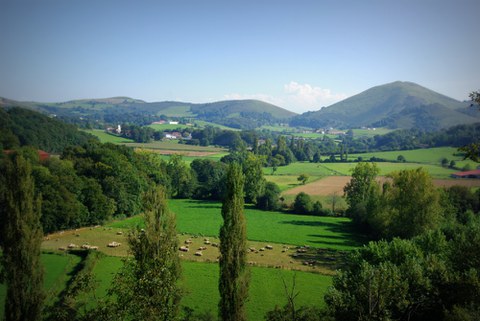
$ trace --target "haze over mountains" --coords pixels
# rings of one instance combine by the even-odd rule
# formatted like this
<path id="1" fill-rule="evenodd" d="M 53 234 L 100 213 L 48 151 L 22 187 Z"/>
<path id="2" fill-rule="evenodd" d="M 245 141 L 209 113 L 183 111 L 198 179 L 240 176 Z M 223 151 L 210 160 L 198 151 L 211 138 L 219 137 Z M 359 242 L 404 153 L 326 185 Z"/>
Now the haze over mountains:
<path id="1" fill-rule="evenodd" d="M 480 121 L 480 113 L 472 109 L 468 102 L 461 102 L 443 95 L 411 82 L 396 82 L 374 87 L 337 103 L 314 112 L 309 112 L 299 115 L 277 106 L 257 100 L 231 100 L 200 104 L 170 101 L 148 103 L 141 100 L 123 97 L 77 100 L 59 103 L 18 102 L 0 97 L 0 106 L 5 107 L 17 106 L 65 117 L 81 117 L 116 121 L 128 115 L 143 116 L 146 122 L 162 115 L 173 117 L 190 117 L 236 128 L 249 129 L 281 123 L 288 123 L 293 126 L 316 128 L 357 128 L 361 127 L 420 128 L 427 130 L 435 130 L 459 124 L 466 124 Z"/>

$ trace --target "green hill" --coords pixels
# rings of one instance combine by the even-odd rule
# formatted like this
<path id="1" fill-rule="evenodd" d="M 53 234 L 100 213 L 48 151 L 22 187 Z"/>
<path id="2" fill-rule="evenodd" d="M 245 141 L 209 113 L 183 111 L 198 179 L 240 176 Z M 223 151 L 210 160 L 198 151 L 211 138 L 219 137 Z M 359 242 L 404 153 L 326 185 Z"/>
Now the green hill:
<path id="1" fill-rule="evenodd" d="M 74 126 L 34 111 L 17 107 L 13 108 L 5 109 L 0 108 L 0 147 L 3 149 L 10 149 L 25 145 L 29 145 L 48 152 L 59 153 L 67 146 L 72 145 L 80 145 L 95 137 L 79 130 Z"/>
<path id="2" fill-rule="evenodd" d="M 480 115 L 472 115 L 469 111 L 468 103 L 458 101 L 411 82 L 402 82 L 395 82 L 375 87 L 318 111 L 305 113 L 292 119 L 291 126 L 305 126 L 315 128 L 327 127 L 346 128 L 358 128 L 363 126 L 397 128 L 423 128 L 427 130 L 435 130 L 459 124 L 473 123 L 480 121 Z"/>
<path id="3" fill-rule="evenodd" d="M 186 117 L 205 121 L 240 129 L 251 129 L 266 125 L 271 125 L 281 123 L 286 123 L 296 114 L 274 105 L 257 100 L 233 100 L 198 104 L 172 101 L 154 102 L 150 103 L 140 100 L 123 97 L 114 97 L 102 99 L 86 99 L 55 103 L 21 102 L 0 98 L 0 107 L 9 107 L 18 106 L 31 109 L 59 117 L 68 121 L 78 122 L 78 119 L 92 123 L 116 123 L 127 122 L 140 125 L 144 125 L 156 120 L 162 115 L 169 117 Z"/>

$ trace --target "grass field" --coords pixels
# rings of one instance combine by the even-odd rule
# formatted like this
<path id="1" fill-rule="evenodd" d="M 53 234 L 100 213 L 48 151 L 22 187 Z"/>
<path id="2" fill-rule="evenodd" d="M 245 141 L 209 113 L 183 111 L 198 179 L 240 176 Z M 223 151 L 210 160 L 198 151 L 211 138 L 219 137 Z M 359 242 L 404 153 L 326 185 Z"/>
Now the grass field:
<path id="1" fill-rule="evenodd" d="M 375 130 L 361 129 L 352 129 L 352 130 L 354 134 L 354 138 L 363 137 L 372 137 L 376 135 L 384 135 L 392 131 L 394 131 L 393 130 L 385 128 L 376 128 Z"/>
<path id="2" fill-rule="evenodd" d="M 352 169 L 358 164 L 354 162 L 344 163 L 320 163 L 296 162 L 285 166 L 279 166 L 274 176 L 279 175 L 295 175 L 297 176 L 303 173 L 313 176 L 329 176 L 333 175 L 350 176 Z M 429 164 L 407 163 L 378 162 L 377 165 L 380 170 L 380 175 L 386 175 L 392 172 L 407 169 L 414 169 L 421 167 L 428 171 L 433 178 L 443 178 L 441 179 L 449 178 L 452 173 L 456 172 L 456 170 L 442 167 L 438 165 Z M 264 174 L 269 175 L 272 173 L 272 167 L 264 168 Z"/>
<path id="3" fill-rule="evenodd" d="M 127 143 L 131 143 L 134 141 L 132 140 L 127 138 L 121 137 L 107 133 L 103 130 L 95 129 L 93 130 L 83 130 L 86 132 L 95 136 L 99 138 L 99 140 L 103 143 L 111 143 L 118 144 Z"/>
<path id="4" fill-rule="evenodd" d="M 167 150 L 184 151 L 207 152 L 215 152 L 222 153 L 226 152 L 226 149 L 212 146 L 200 146 L 194 145 L 180 144 L 175 140 L 171 141 L 156 141 L 149 143 L 129 143 L 124 145 L 136 148 L 140 148 L 154 150 Z"/>
<path id="5" fill-rule="evenodd" d="M 278 212 L 265 212 L 248 207 L 244 210 L 247 221 L 247 239 L 254 241 L 271 242 L 275 243 L 297 245 L 307 245 L 319 248 L 342 250 L 349 250 L 359 247 L 364 243 L 364 239 L 353 231 L 352 222 L 348 218 L 325 217 L 286 214 Z M 190 200 L 169 200 L 169 207 L 177 216 L 177 232 L 192 234 L 217 237 L 222 223 L 221 212 L 221 203 Z M 109 224 L 108 227 L 117 228 L 127 228 L 141 223 L 141 218 L 137 217 Z"/>
<path id="6" fill-rule="evenodd" d="M 298 180 L 297 181 L 298 175 L 265 175 L 265 179 L 270 182 L 272 182 L 278 185 L 281 191 L 284 191 L 289 189 L 294 188 L 300 185 L 300 184 Z M 315 181 L 321 178 L 323 176 L 309 176 L 307 183 L 310 183 Z"/>
<path id="7" fill-rule="evenodd" d="M 149 127 L 155 130 L 156 131 L 175 130 L 179 129 L 180 130 L 187 128 L 191 128 L 193 126 L 190 126 L 182 124 L 170 124 L 167 123 L 163 124 L 152 124 L 145 126 L 148 127 Z"/>
<path id="8" fill-rule="evenodd" d="M 264 314 L 275 307 L 275 305 L 283 306 L 286 302 L 284 292 L 283 279 L 289 287 L 295 275 L 296 289 L 299 294 L 296 301 L 296 305 L 313 305 L 320 306 L 324 305 L 323 297 L 326 291 L 331 284 L 331 277 L 305 272 L 266 268 L 251 267 L 251 280 L 247 308 L 248 320 L 255 321 L 263 320 Z M 197 311 L 211 311 L 216 317 L 219 298 L 218 287 L 218 281 L 219 269 L 217 264 L 182 261 L 183 274 L 182 283 L 183 288 L 186 292 L 181 304 L 193 308 Z M 120 258 L 112 257 L 104 257 L 96 266 L 94 272 L 99 283 L 97 294 L 100 297 L 104 296 L 115 273 L 122 265 Z"/>
<path id="9" fill-rule="evenodd" d="M 70 277 L 70 274 L 74 268 L 80 261 L 80 257 L 75 255 L 53 254 L 45 253 L 41 255 L 41 260 L 45 269 L 44 280 L 44 286 L 47 296 L 47 303 L 51 303 L 54 298 L 65 288 L 66 284 Z M 4 284 L 0 284 L 0 319 L 3 319 L 4 311 L 4 305 L 6 292 L 6 288 Z"/>

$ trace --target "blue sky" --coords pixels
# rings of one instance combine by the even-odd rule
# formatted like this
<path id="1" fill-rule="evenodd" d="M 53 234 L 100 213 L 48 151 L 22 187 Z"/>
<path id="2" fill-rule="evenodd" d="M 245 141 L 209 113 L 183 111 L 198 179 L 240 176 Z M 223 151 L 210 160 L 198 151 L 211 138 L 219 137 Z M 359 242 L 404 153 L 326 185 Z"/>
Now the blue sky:
<path id="1" fill-rule="evenodd" d="M 50 102 L 86 98 L 125 96 L 151 101 L 176 100 L 192 102 L 206 102 L 228 99 L 258 98 L 296 112 L 316 110 L 374 86 L 398 80 L 412 81 L 459 100 L 468 99 L 468 93 L 480 88 L 480 66 L 479 62 L 480 0 L 380 0 L 329 0 L 293 1 L 271 0 L 214 1 L 208 0 L 148 1 L 96 0 L 0 0 L 0 96 L 14 99 Z"/>

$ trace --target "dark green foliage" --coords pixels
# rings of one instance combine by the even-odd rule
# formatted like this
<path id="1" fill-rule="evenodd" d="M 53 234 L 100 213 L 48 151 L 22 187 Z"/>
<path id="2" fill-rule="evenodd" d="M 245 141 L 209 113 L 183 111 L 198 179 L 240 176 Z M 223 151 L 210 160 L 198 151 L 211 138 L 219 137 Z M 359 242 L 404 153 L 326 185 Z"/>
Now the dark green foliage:
<path id="1" fill-rule="evenodd" d="M 378 199 L 378 188 L 376 180 L 379 170 L 375 163 L 367 163 L 361 162 L 357 164 L 352 173 L 352 179 L 344 188 L 345 197 L 348 205 L 347 215 L 351 217 L 356 225 L 363 229 L 369 229 L 369 226 L 372 224 L 370 218 L 375 213 Z"/>
<path id="2" fill-rule="evenodd" d="M 7 110 L 1 109 L 0 112 L 0 143 L 2 143 L 5 149 L 10 149 L 21 146 L 30 145 L 48 152 L 61 152 L 66 146 L 83 144 L 90 140 L 95 138 L 88 134 L 78 131 L 75 126 L 66 124 L 54 118 L 29 110 L 21 108 L 12 108 Z"/>
<path id="3" fill-rule="evenodd" d="M 43 235 L 40 222 L 41 212 L 41 198 L 35 196 L 34 182 L 31 173 L 31 165 L 20 155 L 14 154 L 4 158 L 1 167 L 1 176 L 0 181 L 2 186 L 0 197 L 0 245 L 3 252 L 1 258 L 3 270 L 3 280 L 7 287 L 5 306 L 5 320 L 30 320 L 34 321 L 40 319 L 44 299 L 43 284 L 43 270 L 40 260 L 40 248 Z"/>
<path id="4" fill-rule="evenodd" d="M 296 195 L 293 205 L 293 212 L 300 214 L 310 214 L 313 210 L 313 204 L 311 199 L 309 195 L 303 192 L 301 192 Z"/>
<path id="5" fill-rule="evenodd" d="M 478 253 L 480 225 L 478 219 L 466 225 L 457 225 L 451 239 L 447 240 L 446 236 L 438 230 L 425 233 L 411 240 L 394 239 L 390 242 L 372 242 L 366 247 L 352 253 L 345 268 L 334 278 L 333 287 L 325 297 L 327 303 L 338 320 L 474 320 L 477 314 L 480 301 L 480 262 Z"/>
<path id="6" fill-rule="evenodd" d="M 280 206 L 279 204 L 280 194 L 281 193 L 280 189 L 277 184 L 276 184 L 272 182 L 267 182 L 265 186 L 264 193 L 264 194 L 259 197 L 258 196 L 256 207 L 263 210 L 271 211 L 278 210 Z"/>
<path id="7" fill-rule="evenodd" d="M 268 312 L 265 316 L 265 321 L 334 321 L 334 318 L 328 315 L 328 312 L 317 307 L 302 306 L 297 309 L 293 312 L 289 305 L 287 305 L 281 308 L 280 309 L 277 305 L 274 310 Z M 294 314 L 294 317 L 291 315 Z"/>
<path id="8" fill-rule="evenodd" d="M 125 260 L 124 266 L 114 279 L 111 294 L 116 297 L 115 310 L 117 319 L 150 320 L 174 320 L 178 316 L 181 291 L 178 285 L 181 269 L 178 253 L 178 241 L 176 233 L 175 215 L 169 211 L 166 204 L 166 195 L 163 187 L 157 187 L 156 189 L 146 194 L 144 199 L 145 205 L 145 229 L 136 228 L 129 233 L 128 240 L 131 256 Z"/>
<path id="9" fill-rule="evenodd" d="M 191 196 L 193 191 L 192 178 L 192 174 L 190 169 L 182 160 L 182 156 L 173 154 L 175 155 L 171 155 L 167 165 L 167 173 L 170 178 L 170 195 L 175 198 L 187 198 Z"/>
<path id="10" fill-rule="evenodd" d="M 193 194 L 193 198 L 200 199 L 205 199 L 218 200 L 222 199 L 223 195 L 227 165 L 222 162 L 218 162 L 207 159 L 194 159 L 190 165 L 196 179 L 196 186 Z"/>
<path id="11" fill-rule="evenodd" d="M 226 187 L 226 195 L 222 207 L 223 224 L 220 230 L 220 254 L 219 263 L 220 267 L 219 290 L 220 294 L 219 311 L 219 316 L 222 321 L 246 321 L 245 305 L 248 295 L 248 290 L 250 275 L 246 265 L 246 253 L 247 249 L 246 240 L 246 221 L 243 213 L 244 203 L 244 177 L 242 173 L 242 169 L 240 165 L 234 163 L 229 166 L 227 174 Z"/>

